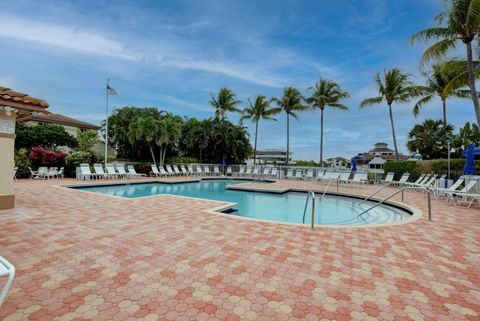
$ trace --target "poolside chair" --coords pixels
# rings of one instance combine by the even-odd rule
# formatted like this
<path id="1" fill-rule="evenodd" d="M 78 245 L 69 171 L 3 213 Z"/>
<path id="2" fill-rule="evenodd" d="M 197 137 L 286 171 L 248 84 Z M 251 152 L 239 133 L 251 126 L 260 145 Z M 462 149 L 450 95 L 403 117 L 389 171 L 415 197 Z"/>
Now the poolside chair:
<path id="1" fill-rule="evenodd" d="M 277 179 L 278 175 L 278 168 L 274 167 L 274 169 L 273 167 L 269 176 L 272 178 Z"/>
<path id="2" fill-rule="evenodd" d="M 16 174 L 18 170 L 18 167 L 14 167 L 13 170 L 13 180 L 16 181 L 17 179 Z"/>
<path id="3" fill-rule="evenodd" d="M 159 165 L 161 166 L 158 167 L 159 171 L 159 176 L 172 176 L 176 174 L 172 173 L 171 173 L 165 170 L 164 166 Z"/>
<path id="4" fill-rule="evenodd" d="M 270 175 L 271 168 L 267 166 L 263 169 L 262 176 L 265 177 L 266 177 Z"/>
<path id="5" fill-rule="evenodd" d="M 237 175 L 237 176 L 241 177 L 239 176 L 244 176 L 245 174 L 245 168 L 244 166 L 240 166 L 239 171 Z"/>
<path id="6" fill-rule="evenodd" d="M 94 174 L 99 178 L 104 178 L 104 179 L 109 177 L 110 176 L 106 173 L 104 171 L 102 164 L 96 163 L 93 166 L 94 170 Z"/>
<path id="7" fill-rule="evenodd" d="M 433 197 L 437 199 L 439 198 L 446 197 L 448 193 L 461 192 L 457 189 L 464 183 L 465 179 L 465 176 L 461 176 L 448 188 L 440 188 L 436 187 L 430 188 Z"/>
<path id="8" fill-rule="evenodd" d="M 394 176 L 395 173 L 393 172 L 388 172 L 383 180 L 378 180 L 377 183 L 382 184 L 389 184 L 393 182 Z"/>
<path id="9" fill-rule="evenodd" d="M 299 180 L 303 179 L 303 169 L 296 169 L 295 174 L 295 178 L 297 179 L 301 179 Z"/>
<path id="10" fill-rule="evenodd" d="M 245 176 L 251 176 L 252 174 L 252 167 L 248 166 L 247 165 L 245 172 Z"/>
<path id="11" fill-rule="evenodd" d="M 202 176 L 204 174 L 202 168 L 202 166 L 200 165 L 196 165 L 196 171 L 197 175 Z"/>
<path id="12" fill-rule="evenodd" d="M 80 179 L 91 179 L 97 177 L 95 174 L 91 173 L 89 164 L 83 163 L 81 164 L 80 165 L 80 172 L 81 176 Z"/>
<path id="13" fill-rule="evenodd" d="M 194 165 L 188 165 L 188 171 L 190 175 L 194 175 L 195 173 L 193 166 Z"/>
<path id="14" fill-rule="evenodd" d="M 391 185 L 394 186 L 402 186 L 406 184 L 407 183 L 409 176 L 410 178 L 410 173 L 408 172 L 404 172 L 401 177 L 398 181 L 392 181 Z"/>
<path id="15" fill-rule="evenodd" d="M 160 176 L 160 173 L 156 165 L 152 164 L 151 165 L 151 169 L 150 176 L 153 177 L 153 176 L 158 177 Z"/>
<path id="16" fill-rule="evenodd" d="M 121 165 L 117 164 L 116 169 L 118 173 L 118 174 L 120 177 L 128 179 L 128 178 L 133 177 L 130 174 L 125 171 L 125 168 L 123 164 Z"/>
<path id="17" fill-rule="evenodd" d="M 64 169 L 65 171 L 64 167 L 60 167 L 60 168 L 57 173 L 57 178 L 59 178 L 59 177 L 63 179 L 64 177 Z"/>
<path id="18" fill-rule="evenodd" d="M 346 183 L 348 183 L 350 178 L 351 172 L 341 172 L 338 178 L 339 182 Z"/>
<path id="19" fill-rule="evenodd" d="M 216 164 L 213 168 L 213 171 L 214 175 L 219 176 L 221 176 L 221 174 L 219 170 L 219 168 Z"/>
<path id="20" fill-rule="evenodd" d="M 430 175 L 425 174 L 421 174 L 416 181 L 412 183 L 413 182 L 407 182 L 403 184 L 406 186 L 413 186 L 424 183 L 425 182 L 430 178 Z"/>
<path id="21" fill-rule="evenodd" d="M 105 166 L 108 176 L 112 177 L 113 178 L 118 178 L 119 174 L 115 169 L 113 165 L 114 164 L 106 164 Z"/>
<path id="22" fill-rule="evenodd" d="M 317 173 L 316 178 L 318 180 L 322 180 L 325 176 L 325 171 L 322 169 L 317 169 Z"/>
<path id="23" fill-rule="evenodd" d="M 48 167 L 39 167 L 38 170 L 38 177 L 42 179 L 47 179 L 48 177 Z"/>
<path id="24" fill-rule="evenodd" d="M 141 173 L 137 173 L 133 165 L 128 165 L 127 168 L 127 173 L 131 175 L 133 177 L 146 177 L 146 174 Z"/>
<path id="25" fill-rule="evenodd" d="M 314 169 L 311 168 L 307 169 L 307 171 L 305 177 L 307 179 L 314 179 Z"/>
<path id="26" fill-rule="evenodd" d="M 52 167 L 48 168 L 46 175 L 47 179 L 54 178 L 59 178 L 57 177 L 58 173 L 58 168 L 56 167 Z"/>
<path id="27" fill-rule="evenodd" d="M 431 187 L 437 178 L 438 176 L 434 174 L 435 175 L 432 175 L 426 179 L 425 179 L 421 182 L 419 184 L 413 185 L 410 187 L 426 188 Z"/>
<path id="28" fill-rule="evenodd" d="M 458 205 L 465 204 L 469 208 L 475 201 L 480 202 L 480 194 L 474 193 L 472 192 L 477 186 L 480 177 L 474 176 L 475 177 L 469 178 L 465 186 L 462 190 L 453 192 L 446 192 L 447 200 L 452 202 L 455 207 Z"/>
<path id="29" fill-rule="evenodd" d="M 286 179 L 289 179 L 294 177 L 293 170 L 292 168 L 288 168 L 286 176 Z"/>
<path id="30" fill-rule="evenodd" d="M 231 167 L 227 167 L 226 172 L 226 176 L 232 176 L 233 175 L 232 172 L 232 168 Z"/>
<path id="31" fill-rule="evenodd" d="M 189 170 L 186 165 L 179 165 L 179 167 L 183 172 L 185 176 L 187 176 L 191 174 Z"/>
<path id="32" fill-rule="evenodd" d="M 12 284 L 14 278 L 15 272 L 15 267 L 8 261 L 4 258 L 5 257 L 0 256 L 0 277 L 8 276 L 8 278 L 2 291 L 0 294 L 0 307 L 1 307 L 5 299 Z"/>
<path id="33" fill-rule="evenodd" d="M 177 167 L 179 166 L 172 165 L 171 166 L 173 170 L 176 175 L 182 176 L 185 174 Z"/>
<path id="34" fill-rule="evenodd" d="M 210 169 L 208 165 L 207 165 L 205 166 L 204 167 L 204 171 L 205 175 L 211 175 Z"/>
<path id="35" fill-rule="evenodd" d="M 165 167 L 167 173 L 171 176 L 177 175 L 176 174 L 172 167 L 171 167 L 167 165 L 163 166 Z"/>
<path id="36" fill-rule="evenodd" d="M 362 184 L 366 184 L 367 181 L 366 176 L 368 174 L 364 173 L 356 172 L 355 173 L 352 179 L 348 181 L 351 183 Z"/>
<path id="37" fill-rule="evenodd" d="M 253 175 L 254 177 L 258 177 L 260 173 L 260 168 L 256 166 L 255 166 L 253 170 L 252 176 Z"/>

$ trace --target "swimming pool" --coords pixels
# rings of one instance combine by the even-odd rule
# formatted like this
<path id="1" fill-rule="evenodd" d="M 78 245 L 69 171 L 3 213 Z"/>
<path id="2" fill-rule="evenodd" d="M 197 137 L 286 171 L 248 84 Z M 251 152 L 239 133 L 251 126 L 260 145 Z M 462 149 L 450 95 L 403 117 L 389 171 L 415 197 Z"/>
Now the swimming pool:
<path id="1" fill-rule="evenodd" d="M 213 200 L 237 203 L 228 214 L 263 220 L 296 223 L 302 223 L 303 215 L 307 194 L 299 192 L 289 192 L 280 194 L 272 193 L 235 190 L 230 190 L 227 186 L 246 182 L 244 180 L 220 179 L 181 183 L 159 183 L 161 182 L 94 186 L 78 186 L 73 188 L 92 192 L 127 198 L 133 198 L 164 194 L 178 195 Z M 403 209 L 385 204 L 380 205 L 361 216 L 358 215 L 376 203 L 368 201 L 359 205 L 362 200 L 357 198 L 328 194 L 321 200 L 317 197 L 315 209 L 315 218 L 316 224 L 331 225 L 360 225 L 389 223 L 403 220 L 410 217 L 410 213 Z M 308 204 L 305 221 L 308 225 L 311 221 L 311 204 Z"/>

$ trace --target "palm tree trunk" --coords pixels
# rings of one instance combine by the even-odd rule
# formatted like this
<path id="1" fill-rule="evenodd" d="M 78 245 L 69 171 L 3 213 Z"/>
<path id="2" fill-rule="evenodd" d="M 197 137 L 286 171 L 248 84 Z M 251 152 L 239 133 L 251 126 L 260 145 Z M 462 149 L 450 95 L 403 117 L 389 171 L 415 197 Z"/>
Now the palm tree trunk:
<path id="1" fill-rule="evenodd" d="M 153 161 L 153 162 L 156 167 L 156 161 L 153 150 L 151 144 L 149 144 L 149 147 Z"/>
<path id="2" fill-rule="evenodd" d="M 446 107 L 446 100 L 444 99 L 442 99 L 443 115 L 443 126 L 445 127 L 447 126 Z"/>
<path id="3" fill-rule="evenodd" d="M 287 150 L 286 161 L 286 165 L 290 164 L 289 163 L 289 115 L 287 112 Z"/>
<path id="4" fill-rule="evenodd" d="M 475 111 L 478 126 L 480 126 L 480 106 L 477 94 L 475 80 L 475 76 L 473 64 L 473 60 L 472 47 L 471 42 L 467 42 L 469 43 L 466 43 L 467 51 L 467 67 L 471 93 Z"/>
<path id="5" fill-rule="evenodd" d="M 159 163 L 161 167 L 163 164 L 162 155 L 162 151 L 163 147 L 161 146 L 159 146 Z"/>
<path id="6" fill-rule="evenodd" d="M 395 130 L 394 122 L 393 118 L 393 114 L 391 106 L 391 104 L 388 104 L 389 110 L 390 119 L 392 132 L 393 141 L 394 145 L 395 154 L 395 158 L 398 162 L 399 158 L 397 144 Z"/>
<path id="7" fill-rule="evenodd" d="M 258 130 L 258 126 L 259 122 L 257 119 L 256 124 L 255 138 L 254 153 L 254 165 L 256 165 L 256 160 L 257 146 Z"/>
<path id="8" fill-rule="evenodd" d="M 323 160 L 323 130 L 324 116 L 323 114 L 324 110 L 325 109 L 321 108 L 321 127 L 320 144 L 320 166 L 322 166 Z"/>

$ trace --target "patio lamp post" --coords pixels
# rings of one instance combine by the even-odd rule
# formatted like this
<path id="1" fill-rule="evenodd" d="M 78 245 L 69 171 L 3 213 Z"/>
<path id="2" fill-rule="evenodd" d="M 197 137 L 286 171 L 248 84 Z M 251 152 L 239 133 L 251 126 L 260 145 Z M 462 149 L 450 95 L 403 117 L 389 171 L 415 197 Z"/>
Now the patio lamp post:
<path id="1" fill-rule="evenodd" d="M 104 159 L 105 165 L 107 164 L 108 160 L 108 107 L 109 101 L 108 97 L 111 96 L 117 96 L 118 94 L 109 84 L 110 79 L 108 77 L 106 85 L 106 100 L 105 121 L 105 152 Z"/>
<path id="2" fill-rule="evenodd" d="M 447 176 L 449 181 L 450 179 L 450 173 L 451 169 L 450 164 L 450 151 L 451 153 L 450 144 L 450 140 L 447 140 L 447 155 L 448 163 Z"/>

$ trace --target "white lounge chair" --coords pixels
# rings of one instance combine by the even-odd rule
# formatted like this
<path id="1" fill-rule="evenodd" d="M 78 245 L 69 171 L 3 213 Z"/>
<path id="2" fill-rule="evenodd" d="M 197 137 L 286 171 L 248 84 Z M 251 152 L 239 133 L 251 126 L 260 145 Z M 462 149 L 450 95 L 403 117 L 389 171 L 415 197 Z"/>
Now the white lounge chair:
<path id="1" fill-rule="evenodd" d="M 63 180 L 64 176 L 64 167 L 60 167 L 60 168 L 57 173 L 57 178 L 62 178 Z"/>
<path id="2" fill-rule="evenodd" d="M 272 178 L 277 179 L 278 175 L 278 168 L 274 167 L 275 168 L 272 168 L 271 174 L 269 176 Z"/>
<path id="3" fill-rule="evenodd" d="M 128 179 L 129 178 L 133 176 L 131 175 L 125 171 L 125 169 L 124 165 L 117 164 L 116 169 L 120 177 Z"/>
<path id="4" fill-rule="evenodd" d="M 305 176 L 306 179 L 312 179 L 310 180 L 314 179 L 314 169 L 310 168 L 308 168 L 306 173 Z"/>
<path id="5" fill-rule="evenodd" d="M 5 299 L 12 284 L 14 278 L 15 272 L 15 267 L 8 261 L 4 258 L 5 257 L 0 256 L 0 277 L 8 276 L 8 278 L 2 291 L 0 294 L 0 307 L 1 307 Z"/>
<path id="6" fill-rule="evenodd" d="M 245 176 L 251 176 L 252 174 L 252 168 L 249 166 L 247 166 L 245 172 Z"/>
<path id="7" fill-rule="evenodd" d="M 193 166 L 194 165 L 188 165 L 188 171 L 190 175 L 194 175 L 195 173 Z"/>
<path id="8" fill-rule="evenodd" d="M 196 171 L 197 175 L 202 176 L 204 173 L 202 169 L 202 166 L 200 165 L 196 165 Z"/>
<path id="9" fill-rule="evenodd" d="M 300 180 L 303 179 L 303 170 L 301 169 L 296 169 L 295 174 L 295 178 Z"/>
<path id="10" fill-rule="evenodd" d="M 172 168 L 175 174 L 179 176 L 183 176 L 184 174 L 178 167 L 178 166 L 171 165 Z"/>
<path id="11" fill-rule="evenodd" d="M 204 169 L 205 175 L 211 175 L 210 169 L 208 165 L 207 165 L 203 167 L 205 168 Z"/>
<path id="12" fill-rule="evenodd" d="M 159 169 L 159 176 L 173 176 L 174 174 L 175 173 L 171 173 L 165 170 L 164 166 L 162 166 L 160 165 L 158 169 Z"/>
<path id="13" fill-rule="evenodd" d="M 104 171 L 102 164 L 96 163 L 93 165 L 94 171 L 94 173 L 96 177 L 100 178 L 104 178 L 104 179 L 109 177 L 110 176 L 106 173 Z"/>
<path id="14" fill-rule="evenodd" d="M 160 173 L 156 165 L 152 164 L 151 165 L 151 169 L 150 176 L 153 177 L 151 176 L 159 177 L 160 175 Z"/>
<path id="15" fill-rule="evenodd" d="M 115 169 L 116 168 L 112 165 L 114 164 L 106 164 L 105 167 L 108 175 L 113 178 L 118 178 L 119 174 Z"/>
<path id="16" fill-rule="evenodd" d="M 292 168 L 288 168 L 286 176 L 286 179 L 289 179 L 294 177 L 293 170 Z"/>
<path id="17" fill-rule="evenodd" d="M 366 178 L 365 177 L 366 173 L 364 173 L 356 172 L 351 180 L 349 180 L 350 183 L 363 184 L 367 183 L 366 182 Z"/>
<path id="18" fill-rule="evenodd" d="M 391 185 L 394 186 L 402 186 L 406 184 L 408 180 L 409 176 L 410 178 L 410 173 L 408 172 L 404 172 L 401 177 L 398 181 L 393 181 Z"/>
<path id="19" fill-rule="evenodd" d="M 172 167 L 171 167 L 167 165 L 165 165 L 166 172 L 171 176 L 177 175 L 176 174 Z"/>
<path id="20" fill-rule="evenodd" d="M 465 176 L 461 176 L 448 188 L 430 188 L 430 192 L 431 191 L 433 196 L 438 199 L 439 198 L 446 197 L 446 193 L 450 193 L 461 192 L 457 189 L 464 183 L 465 179 Z"/>
<path id="21" fill-rule="evenodd" d="M 395 173 L 393 172 L 388 172 L 383 180 L 378 180 L 377 183 L 382 184 L 389 184 L 393 182 L 394 176 Z"/>
<path id="22" fill-rule="evenodd" d="M 240 176 L 244 176 L 245 174 L 245 170 L 246 170 L 244 166 L 240 166 L 238 174 L 239 178 Z"/>
<path id="23" fill-rule="evenodd" d="M 90 168 L 89 164 L 83 163 L 81 164 L 80 165 L 80 169 L 81 179 L 91 179 L 97 177 L 95 173 L 94 175 L 90 170 Z"/>
<path id="24" fill-rule="evenodd" d="M 232 172 L 232 168 L 231 167 L 227 167 L 226 172 L 226 176 L 232 176 L 233 175 Z"/>
<path id="25" fill-rule="evenodd" d="M 456 206 L 459 204 L 468 204 L 467 208 L 472 205 L 474 201 L 480 199 L 480 194 L 472 193 L 472 192 L 476 187 L 479 181 L 479 177 L 474 177 L 469 179 L 462 190 L 453 192 L 446 192 L 447 199 L 450 203 L 450 201 Z"/>
<path id="26" fill-rule="evenodd" d="M 147 175 L 142 173 L 137 173 L 133 165 L 128 165 L 127 168 L 127 173 L 131 175 L 133 177 L 144 177 Z"/>
<path id="27" fill-rule="evenodd" d="M 267 166 L 267 167 L 264 168 L 262 174 L 263 177 L 267 177 L 270 176 L 270 172 L 271 168 Z"/>
<path id="28" fill-rule="evenodd" d="M 412 183 L 413 182 L 407 182 L 403 185 L 408 186 L 415 186 L 421 184 L 422 184 L 428 180 L 431 176 L 426 174 L 421 174 L 416 181 Z"/>
<path id="29" fill-rule="evenodd" d="M 316 178 L 317 180 L 321 180 L 324 179 L 325 175 L 325 171 L 322 169 L 318 169 L 317 172 Z"/>
<path id="30" fill-rule="evenodd" d="M 254 167 L 252 175 L 255 177 L 258 177 L 260 173 L 260 168 L 256 166 L 257 167 Z"/>
<path id="31" fill-rule="evenodd" d="M 219 176 L 221 176 L 221 174 L 218 166 L 215 166 L 214 165 L 213 170 L 214 175 Z"/>

